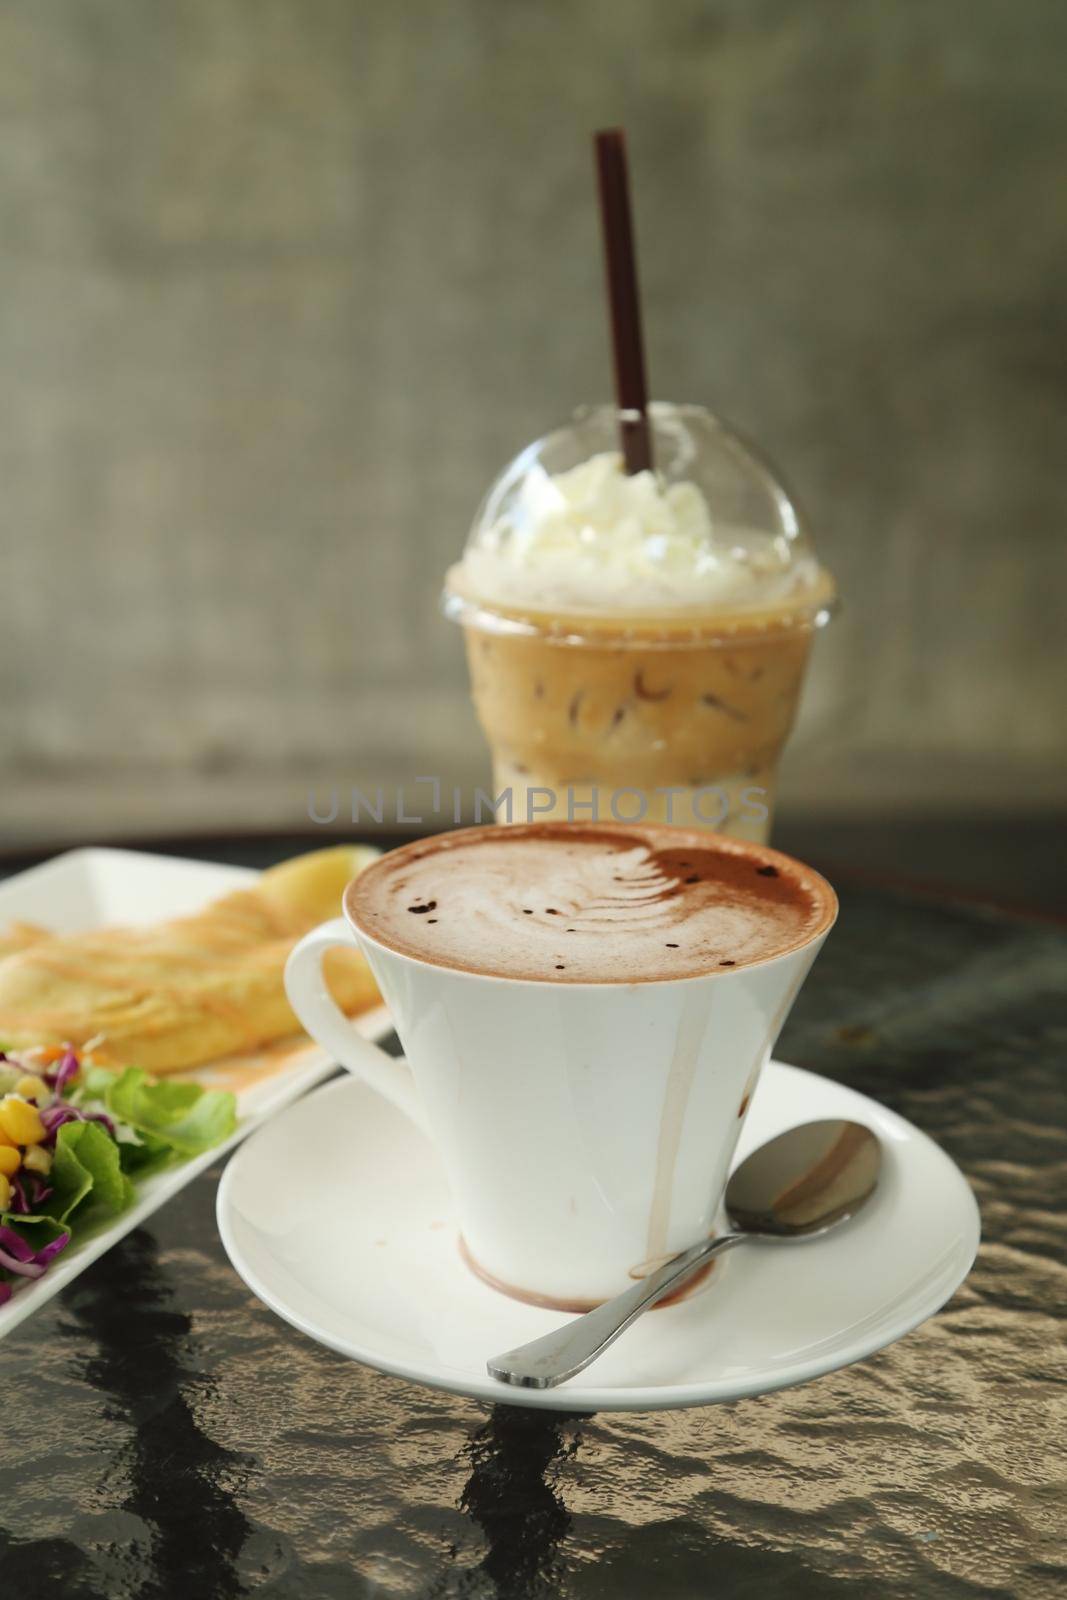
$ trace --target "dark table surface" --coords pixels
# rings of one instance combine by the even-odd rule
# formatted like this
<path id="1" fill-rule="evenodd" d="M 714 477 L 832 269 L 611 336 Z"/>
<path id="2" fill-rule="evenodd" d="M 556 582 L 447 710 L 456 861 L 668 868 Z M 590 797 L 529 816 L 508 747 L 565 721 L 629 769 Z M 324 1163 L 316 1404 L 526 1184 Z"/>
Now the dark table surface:
<path id="1" fill-rule="evenodd" d="M 972 1276 L 940 1315 L 871 1360 L 797 1389 L 690 1412 L 569 1417 L 464 1401 L 356 1366 L 298 1335 L 257 1302 L 229 1267 L 214 1229 L 214 1195 L 221 1165 L 198 1180 L 0 1345 L 0 1595 L 36 1600 L 210 1600 L 249 1595 L 321 1600 L 547 1596 L 667 1600 L 943 1597 L 1054 1597 L 1066 1591 L 1067 1323 L 1067 928 L 988 907 L 844 881 L 841 919 L 802 994 L 776 1054 L 873 1095 L 928 1131 L 962 1166 L 981 1203 L 985 1241 Z M 263 843 L 232 855 L 265 862 L 285 852 Z"/>

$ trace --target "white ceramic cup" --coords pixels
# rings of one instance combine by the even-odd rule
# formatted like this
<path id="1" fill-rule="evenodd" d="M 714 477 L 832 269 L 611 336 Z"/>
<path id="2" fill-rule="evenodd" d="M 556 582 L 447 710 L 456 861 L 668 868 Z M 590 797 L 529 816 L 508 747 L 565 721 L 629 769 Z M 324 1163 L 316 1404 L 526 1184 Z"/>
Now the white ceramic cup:
<path id="1" fill-rule="evenodd" d="M 581 1310 L 617 1293 L 659 1261 L 711 1233 L 736 1142 L 754 1089 L 798 991 L 836 916 L 836 899 L 828 884 L 825 924 L 802 945 L 759 963 L 673 981 L 561 983 L 480 975 L 434 964 L 391 950 L 354 925 L 346 892 L 345 914 L 309 933 L 293 949 L 284 975 L 288 997 L 303 1026 L 343 1064 L 412 1118 L 434 1143 L 452 1189 L 463 1251 L 476 1271 L 503 1290 L 535 1302 Z M 387 1003 L 411 1070 L 363 1038 L 334 1004 L 323 979 L 322 958 L 331 946 L 359 944 Z"/>

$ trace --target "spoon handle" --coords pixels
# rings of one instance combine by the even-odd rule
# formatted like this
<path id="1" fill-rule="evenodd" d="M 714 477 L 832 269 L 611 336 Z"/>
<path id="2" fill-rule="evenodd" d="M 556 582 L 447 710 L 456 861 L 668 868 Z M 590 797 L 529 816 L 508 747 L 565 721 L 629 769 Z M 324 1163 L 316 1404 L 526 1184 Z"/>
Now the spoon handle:
<path id="1" fill-rule="evenodd" d="M 489 1375 L 508 1385 L 540 1389 L 554 1387 L 583 1370 L 625 1331 L 639 1316 L 687 1278 L 702 1263 L 744 1241 L 745 1233 L 734 1233 L 706 1240 L 669 1260 L 631 1288 L 542 1337 L 490 1359 L 486 1364 Z"/>

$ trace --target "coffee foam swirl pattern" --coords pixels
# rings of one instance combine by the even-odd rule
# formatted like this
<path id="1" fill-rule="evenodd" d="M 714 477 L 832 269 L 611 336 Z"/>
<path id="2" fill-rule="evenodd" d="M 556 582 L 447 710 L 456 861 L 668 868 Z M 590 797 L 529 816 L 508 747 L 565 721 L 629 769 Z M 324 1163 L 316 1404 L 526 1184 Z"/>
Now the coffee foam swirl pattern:
<path id="1" fill-rule="evenodd" d="M 363 873 L 348 892 L 347 911 L 360 929 L 388 947 L 432 963 L 493 976 L 564 982 L 632 982 L 682 978 L 761 962 L 803 944 L 833 920 L 834 894 L 818 875 L 777 853 L 678 828 L 634 825 L 538 824 L 468 830 L 395 850 Z"/>

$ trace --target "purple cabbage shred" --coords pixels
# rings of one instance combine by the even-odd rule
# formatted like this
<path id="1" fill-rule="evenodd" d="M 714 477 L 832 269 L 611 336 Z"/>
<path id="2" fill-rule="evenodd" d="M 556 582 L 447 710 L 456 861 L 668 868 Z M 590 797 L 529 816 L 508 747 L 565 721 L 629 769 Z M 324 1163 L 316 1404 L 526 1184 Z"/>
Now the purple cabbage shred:
<path id="1" fill-rule="evenodd" d="M 54 1145 L 56 1132 L 61 1125 L 72 1121 L 94 1121 L 103 1124 L 111 1136 L 115 1138 L 115 1126 L 111 1118 L 104 1113 L 84 1111 L 67 1103 L 57 1103 L 40 1111 L 40 1117 L 48 1135 L 45 1144 Z"/>
<path id="2" fill-rule="evenodd" d="M 79 1070 L 79 1059 L 73 1050 L 67 1050 L 57 1066 L 44 1074 L 45 1080 L 56 1093 L 62 1094 L 71 1080 L 76 1076 Z"/>
<path id="3" fill-rule="evenodd" d="M 10 1227 L 0 1224 L 0 1268 L 16 1276 L 35 1279 L 42 1275 L 55 1257 L 65 1248 L 71 1236 L 66 1232 L 37 1250 Z M 0 1295 L 0 1304 L 10 1296 Z"/>

